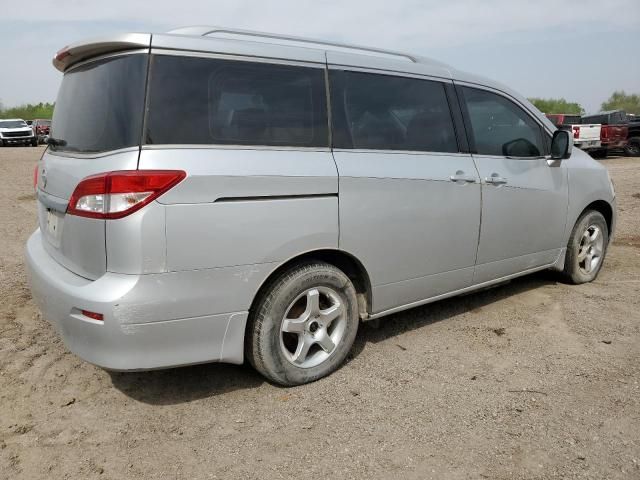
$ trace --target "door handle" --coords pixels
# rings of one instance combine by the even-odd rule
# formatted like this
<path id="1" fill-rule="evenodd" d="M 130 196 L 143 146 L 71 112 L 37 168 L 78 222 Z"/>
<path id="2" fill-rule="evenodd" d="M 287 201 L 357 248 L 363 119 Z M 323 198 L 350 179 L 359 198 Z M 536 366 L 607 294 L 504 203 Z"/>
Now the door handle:
<path id="1" fill-rule="evenodd" d="M 497 173 L 493 173 L 490 177 L 486 177 L 485 179 L 485 183 L 488 184 L 499 185 L 506 184 L 507 182 L 507 178 L 499 176 Z"/>
<path id="2" fill-rule="evenodd" d="M 450 181 L 457 182 L 475 183 L 477 178 L 471 175 L 466 175 L 465 176 L 464 171 L 458 170 L 455 174 L 450 176 Z"/>

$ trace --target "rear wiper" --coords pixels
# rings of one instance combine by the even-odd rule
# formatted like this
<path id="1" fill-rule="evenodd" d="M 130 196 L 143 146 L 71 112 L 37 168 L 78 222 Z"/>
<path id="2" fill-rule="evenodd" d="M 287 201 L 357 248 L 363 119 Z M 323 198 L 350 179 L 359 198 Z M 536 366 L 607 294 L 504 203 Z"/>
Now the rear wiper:
<path id="1" fill-rule="evenodd" d="M 48 144 L 54 146 L 54 147 L 61 146 L 63 147 L 67 145 L 67 141 L 62 139 L 58 139 L 51 137 L 49 137 L 47 141 Z"/>

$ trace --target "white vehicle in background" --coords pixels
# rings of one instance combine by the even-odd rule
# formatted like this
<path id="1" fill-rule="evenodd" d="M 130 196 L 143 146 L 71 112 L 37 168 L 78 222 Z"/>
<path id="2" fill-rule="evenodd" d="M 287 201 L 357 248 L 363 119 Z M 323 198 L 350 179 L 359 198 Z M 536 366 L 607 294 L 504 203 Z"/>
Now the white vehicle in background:
<path id="1" fill-rule="evenodd" d="M 0 146 L 6 146 L 18 144 L 35 146 L 39 145 L 37 139 L 33 132 L 32 127 L 27 124 L 23 119 L 0 119 Z"/>
<path id="2" fill-rule="evenodd" d="M 601 124 L 581 124 L 581 115 L 569 114 L 546 114 L 547 118 L 553 122 L 558 128 L 572 131 L 574 140 L 574 145 L 585 151 L 601 149 Z"/>

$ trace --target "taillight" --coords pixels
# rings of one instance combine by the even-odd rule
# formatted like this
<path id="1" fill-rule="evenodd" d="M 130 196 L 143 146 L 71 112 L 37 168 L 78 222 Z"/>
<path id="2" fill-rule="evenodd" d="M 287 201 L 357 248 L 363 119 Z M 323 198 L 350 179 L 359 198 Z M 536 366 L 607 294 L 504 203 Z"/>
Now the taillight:
<path id="1" fill-rule="evenodd" d="M 129 171 L 115 171 L 90 176 L 85 178 L 78 184 L 70 198 L 67 210 L 67 214 L 85 217 L 103 219 L 116 219 L 124 217 L 140 209 L 173 187 L 186 177 L 186 173 L 182 171 L 166 170 L 133 170 Z"/>
<path id="2" fill-rule="evenodd" d="M 609 135 L 609 127 L 603 125 L 601 128 L 601 140 L 603 140 L 608 139 Z"/>
<path id="3" fill-rule="evenodd" d="M 37 190 L 38 178 L 38 164 L 36 164 L 34 168 L 33 177 L 33 184 L 34 190 Z"/>
<path id="4" fill-rule="evenodd" d="M 574 139 L 578 139 L 580 134 L 580 127 L 578 126 L 574 126 L 573 129 L 573 135 Z"/>

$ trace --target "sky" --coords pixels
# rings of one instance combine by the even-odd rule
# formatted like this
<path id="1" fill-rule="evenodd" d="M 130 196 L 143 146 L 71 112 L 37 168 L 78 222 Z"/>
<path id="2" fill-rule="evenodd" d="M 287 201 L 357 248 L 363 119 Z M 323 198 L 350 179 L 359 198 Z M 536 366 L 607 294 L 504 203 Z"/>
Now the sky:
<path id="1" fill-rule="evenodd" d="M 272 32 L 359 44 L 404 51 L 434 58 L 458 68 L 498 80 L 528 97 L 561 97 L 578 102 L 589 112 L 595 112 L 615 89 L 640 94 L 640 0 L 243 0 L 111 0 L 99 2 L 80 0 L 32 0 L 28 8 L 3 8 L 0 17 L 0 43 L 3 52 L 0 64 L 0 101 L 5 107 L 55 100 L 62 74 L 52 67 L 51 60 L 56 51 L 70 43 L 87 38 L 121 32 L 161 32 L 187 25 L 212 25 Z"/>

